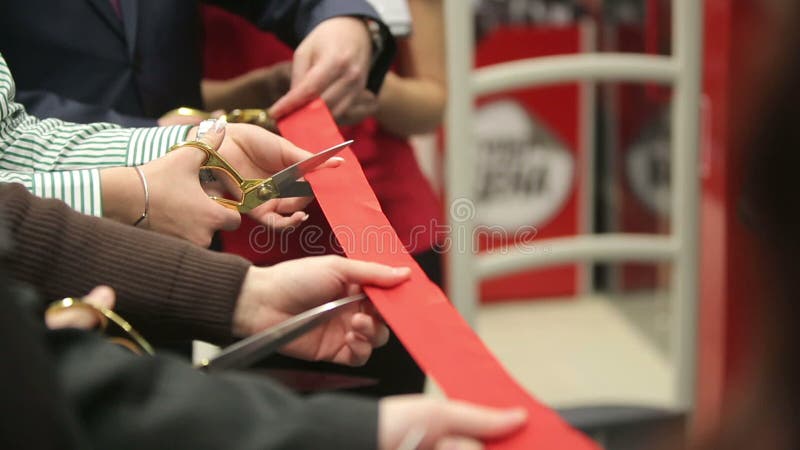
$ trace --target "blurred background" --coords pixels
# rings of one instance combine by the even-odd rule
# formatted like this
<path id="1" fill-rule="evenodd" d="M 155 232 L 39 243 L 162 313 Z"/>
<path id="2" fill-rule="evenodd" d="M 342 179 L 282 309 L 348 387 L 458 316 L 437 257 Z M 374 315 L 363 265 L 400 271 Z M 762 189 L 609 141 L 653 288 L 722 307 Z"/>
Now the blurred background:
<path id="1" fill-rule="evenodd" d="M 446 12 L 451 93 L 448 126 L 437 146 L 420 141 L 423 156 L 444 149 L 440 157 L 420 157 L 449 206 L 464 196 L 474 201 L 475 213 L 467 228 L 501 227 L 507 234 L 477 234 L 482 256 L 448 254 L 449 293 L 503 363 L 528 390 L 609 448 L 646 448 L 649 436 L 678 430 L 697 435 L 714 426 L 726 404 L 724 393 L 734 391 L 746 372 L 744 358 L 752 321 L 742 300 L 758 298 L 758 279 L 746 262 L 753 250 L 751 239 L 738 215 L 743 165 L 741 156 L 730 151 L 728 126 L 746 46 L 742 45 L 759 26 L 755 6 L 732 1 L 676 2 L 665 0 L 482 0 L 473 2 L 471 27 L 453 1 Z M 513 231 L 530 225 L 536 228 L 528 253 L 515 250 Z M 470 117 L 462 114 L 467 101 L 452 96 L 468 85 L 475 96 Z M 455 66 L 467 55 L 474 70 L 461 81 Z M 460 35 L 468 32 L 474 37 L 467 51 L 459 50 Z M 463 147 L 475 152 L 464 165 Z M 680 72 L 666 74 L 674 61 L 680 66 Z"/>
<path id="2" fill-rule="evenodd" d="M 443 29 L 447 52 L 448 109 L 445 124 L 438 132 L 412 138 L 418 162 L 441 202 L 450 235 L 442 247 L 446 289 L 450 298 L 511 373 L 531 393 L 610 449 L 643 448 L 651 435 L 677 431 L 700 434 L 716 425 L 729 393 L 741 382 L 752 323 L 742 299 L 758 297 L 758 279 L 746 265 L 753 246 L 739 213 L 743 157 L 730 149 L 731 104 L 736 97 L 750 37 L 760 24 L 753 4 L 728 0 L 445 0 Z M 400 35 L 414 32 L 399 9 L 393 30 Z M 224 13 L 209 6 L 205 14 L 216 18 Z"/>

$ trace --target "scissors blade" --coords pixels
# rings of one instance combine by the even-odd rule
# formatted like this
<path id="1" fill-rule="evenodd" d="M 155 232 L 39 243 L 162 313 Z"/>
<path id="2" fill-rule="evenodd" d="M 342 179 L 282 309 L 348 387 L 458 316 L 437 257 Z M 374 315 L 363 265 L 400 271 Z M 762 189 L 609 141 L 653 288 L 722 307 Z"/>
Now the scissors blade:
<path id="1" fill-rule="evenodd" d="M 307 332 L 324 321 L 328 319 L 344 306 L 366 299 L 364 294 L 356 295 L 329 302 L 306 311 L 252 336 L 227 347 L 205 364 L 204 368 L 209 371 L 247 367 L 259 360 L 273 353 L 288 343 Z"/>
<path id="2" fill-rule="evenodd" d="M 275 174 L 271 177 L 276 186 L 281 197 L 284 197 L 283 192 L 286 186 L 300 178 L 313 169 L 317 167 L 341 151 L 355 141 L 349 140 L 324 150 L 302 161 L 298 162 Z"/>
<path id="3" fill-rule="evenodd" d="M 304 181 L 297 181 L 281 188 L 280 191 L 280 198 L 299 197 L 313 197 L 314 193 L 309 183 Z"/>

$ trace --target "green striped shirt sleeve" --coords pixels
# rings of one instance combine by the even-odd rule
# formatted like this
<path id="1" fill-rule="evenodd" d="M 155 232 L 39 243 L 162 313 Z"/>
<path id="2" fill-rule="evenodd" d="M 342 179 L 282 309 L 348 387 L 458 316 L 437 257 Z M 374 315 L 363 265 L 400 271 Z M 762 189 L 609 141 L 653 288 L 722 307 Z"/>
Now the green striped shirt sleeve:
<path id="1" fill-rule="evenodd" d="M 102 194 L 99 170 L 107 167 L 141 165 L 163 156 L 169 147 L 185 139 L 191 126 L 130 129 L 125 129 L 109 123 L 75 124 L 55 119 L 40 120 L 27 114 L 22 105 L 14 102 L 15 84 L 5 61 L 0 54 L 0 182 L 19 182 L 37 196 L 62 200 L 78 211 L 97 216 L 102 215 Z"/>

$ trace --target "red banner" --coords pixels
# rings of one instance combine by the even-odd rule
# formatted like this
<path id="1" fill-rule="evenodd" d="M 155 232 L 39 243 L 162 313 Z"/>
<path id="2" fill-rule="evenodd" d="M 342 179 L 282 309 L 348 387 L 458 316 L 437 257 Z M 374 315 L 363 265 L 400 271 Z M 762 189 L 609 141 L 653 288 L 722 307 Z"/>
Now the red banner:
<path id="1" fill-rule="evenodd" d="M 389 224 L 354 154 L 348 148 L 341 154 L 346 161 L 338 168 L 311 173 L 307 177 L 318 201 L 338 240 L 348 257 L 396 266 L 406 266 L 412 269 L 411 281 L 391 289 L 365 287 L 366 293 L 423 370 L 432 377 L 450 398 L 496 407 L 525 406 L 529 412 L 529 421 L 525 428 L 509 438 L 488 444 L 489 449 L 553 449 L 568 450 L 599 449 L 597 445 L 581 433 L 573 429 L 554 412 L 532 398 L 506 371 L 451 304 L 442 291 L 428 279 L 422 270 L 408 254 Z M 344 141 L 323 102 L 318 100 L 280 121 L 279 128 L 284 136 L 303 148 L 322 149 Z M 388 231 L 375 234 L 375 229 Z"/>

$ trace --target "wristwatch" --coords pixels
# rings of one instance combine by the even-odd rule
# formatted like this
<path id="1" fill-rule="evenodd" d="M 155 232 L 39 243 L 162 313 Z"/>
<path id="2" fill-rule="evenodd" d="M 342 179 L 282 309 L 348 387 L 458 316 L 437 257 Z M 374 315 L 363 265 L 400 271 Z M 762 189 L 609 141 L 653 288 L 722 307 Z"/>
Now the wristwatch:
<path id="1" fill-rule="evenodd" d="M 372 43 L 372 56 L 370 65 L 373 66 L 384 48 L 384 37 L 379 23 L 371 18 L 364 17 L 363 20 L 370 36 Z"/>

